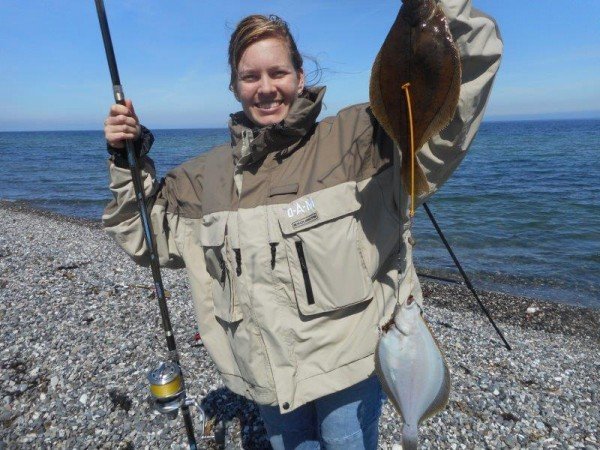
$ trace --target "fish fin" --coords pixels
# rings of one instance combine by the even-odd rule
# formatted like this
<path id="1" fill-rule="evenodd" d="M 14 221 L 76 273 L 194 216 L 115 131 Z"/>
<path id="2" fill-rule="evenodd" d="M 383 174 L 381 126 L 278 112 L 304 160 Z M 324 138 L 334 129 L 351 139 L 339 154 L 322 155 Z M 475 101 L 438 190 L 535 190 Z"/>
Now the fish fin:
<path id="1" fill-rule="evenodd" d="M 396 402 L 394 394 L 388 386 L 387 381 L 383 373 L 379 356 L 379 351 L 376 347 L 375 356 L 375 367 L 376 373 L 380 381 L 382 388 L 388 399 L 398 413 L 404 422 L 404 419 L 401 412 L 400 405 Z"/>
<path id="2" fill-rule="evenodd" d="M 369 91 L 370 89 L 370 104 L 373 114 L 388 136 L 393 137 L 395 133 L 391 123 L 390 122 L 390 115 L 388 114 L 381 90 L 380 86 L 381 86 L 380 78 L 381 74 L 381 63 L 382 55 L 380 50 L 377 55 L 374 61 L 371 74 Z"/>
<path id="3" fill-rule="evenodd" d="M 444 360 L 443 362 L 444 371 L 443 382 L 441 386 L 435 399 L 431 403 L 429 407 L 425 412 L 422 417 L 419 421 L 419 423 L 424 420 L 435 415 L 440 412 L 444 409 L 448 402 L 450 390 L 450 375 L 449 370 Z"/>
<path id="4" fill-rule="evenodd" d="M 444 354 L 441 349 L 440 345 L 428 322 L 421 315 L 421 318 L 427 327 L 442 358 L 444 369 L 444 375 L 443 377 L 444 381 L 441 388 L 432 405 L 424 415 L 423 420 L 436 414 L 442 411 L 447 405 L 451 388 L 451 378 L 450 373 Z"/>
<path id="5" fill-rule="evenodd" d="M 453 39 L 448 49 L 450 52 L 449 56 L 452 61 L 453 70 L 452 77 L 445 94 L 441 96 L 444 100 L 440 105 L 432 120 L 424 131 L 417 145 L 419 149 L 432 137 L 437 134 L 449 124 L 455 113 L 458 104 L 462 75 L 462 69 L 460 61 L 460 53 Z M 443 23 L 446 30 L 447 35 L 451 36 L 449 28 L 448 20 L 438 4 L 435 14 L 439 16 L 439 23 Z"/>

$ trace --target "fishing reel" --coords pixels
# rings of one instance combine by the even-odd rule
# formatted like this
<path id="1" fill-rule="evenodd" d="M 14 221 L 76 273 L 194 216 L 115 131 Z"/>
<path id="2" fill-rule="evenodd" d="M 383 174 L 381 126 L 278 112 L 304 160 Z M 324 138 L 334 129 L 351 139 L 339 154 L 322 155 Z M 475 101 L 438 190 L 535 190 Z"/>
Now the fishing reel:
<path id="1" fill-rule="evenodd" d="M 169 361 L 159 363 L 157 367 L 153 369 L 149 372 L 147 377 L 150 384 L 150 392 L 152 396 L 154 409 L 172 419 L 175 419 L 178 415 L 180 408 L 196 407 L 201 426 L 202 434 L 201 439 L 211 439 L 206 434 L 206 414 L 202 408 L 195 399 L 187 396 L 183 382 L 181 370 L 178 364 Z"/>

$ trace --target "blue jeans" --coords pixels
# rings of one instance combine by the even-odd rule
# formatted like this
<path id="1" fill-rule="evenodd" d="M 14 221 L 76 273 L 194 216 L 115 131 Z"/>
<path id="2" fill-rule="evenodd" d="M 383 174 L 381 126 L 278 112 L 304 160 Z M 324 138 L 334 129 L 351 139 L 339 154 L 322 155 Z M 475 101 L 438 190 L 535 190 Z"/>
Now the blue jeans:
<path id="1" fill-rule="evenodd" d="M 378 379 L 374 376 L 344 390 L 317 399 L 289 413 L 280 414 L 278 406 L 258 406 L 272 446 L 274 450 L 286 450 L 295 449 L 299 450 L 318 449 L 338 450 L 377 449 L 379 419 L 383 402 L 385 398 Z"/>

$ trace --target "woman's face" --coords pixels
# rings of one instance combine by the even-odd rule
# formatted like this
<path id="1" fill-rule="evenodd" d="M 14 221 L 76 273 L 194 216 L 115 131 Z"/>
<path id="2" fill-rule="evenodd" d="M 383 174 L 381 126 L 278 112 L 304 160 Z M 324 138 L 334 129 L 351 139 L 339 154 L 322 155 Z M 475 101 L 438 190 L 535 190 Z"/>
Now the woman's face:
<path id="1" fill-rule="evenodd" d="M 304 74 L 302 70 L 298 72 L 294 69 L 286 43 L 280 38 L 267 38 L 251 44 L 243 53 L 237 66 L 238 76 L 233 90 L 241 104 L 246 115 L 255 125 L 264 126 L 278 123 L 286 118 L 294 101 L 304 88 Z"/>

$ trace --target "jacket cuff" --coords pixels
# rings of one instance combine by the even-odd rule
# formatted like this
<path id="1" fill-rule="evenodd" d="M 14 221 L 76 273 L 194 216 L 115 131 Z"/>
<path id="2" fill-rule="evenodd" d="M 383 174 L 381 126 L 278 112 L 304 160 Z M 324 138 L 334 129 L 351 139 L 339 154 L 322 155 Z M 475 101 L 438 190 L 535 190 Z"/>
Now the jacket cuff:
<path id="1" fill-rule="evenodd" d="M 148 154 L 154 141 L 154 137 L 151 131 L 142 125 L 140 125 L 141 129 L 140 136 L 133 143 L 137 159 Z M 113 147 L 107 141 L 107 150 L 110 156 L 110 160 L 113 161 L 116 166 L 120 168 L 129 168 L 126 151 L 125 148 L 121 149 Z"/>

